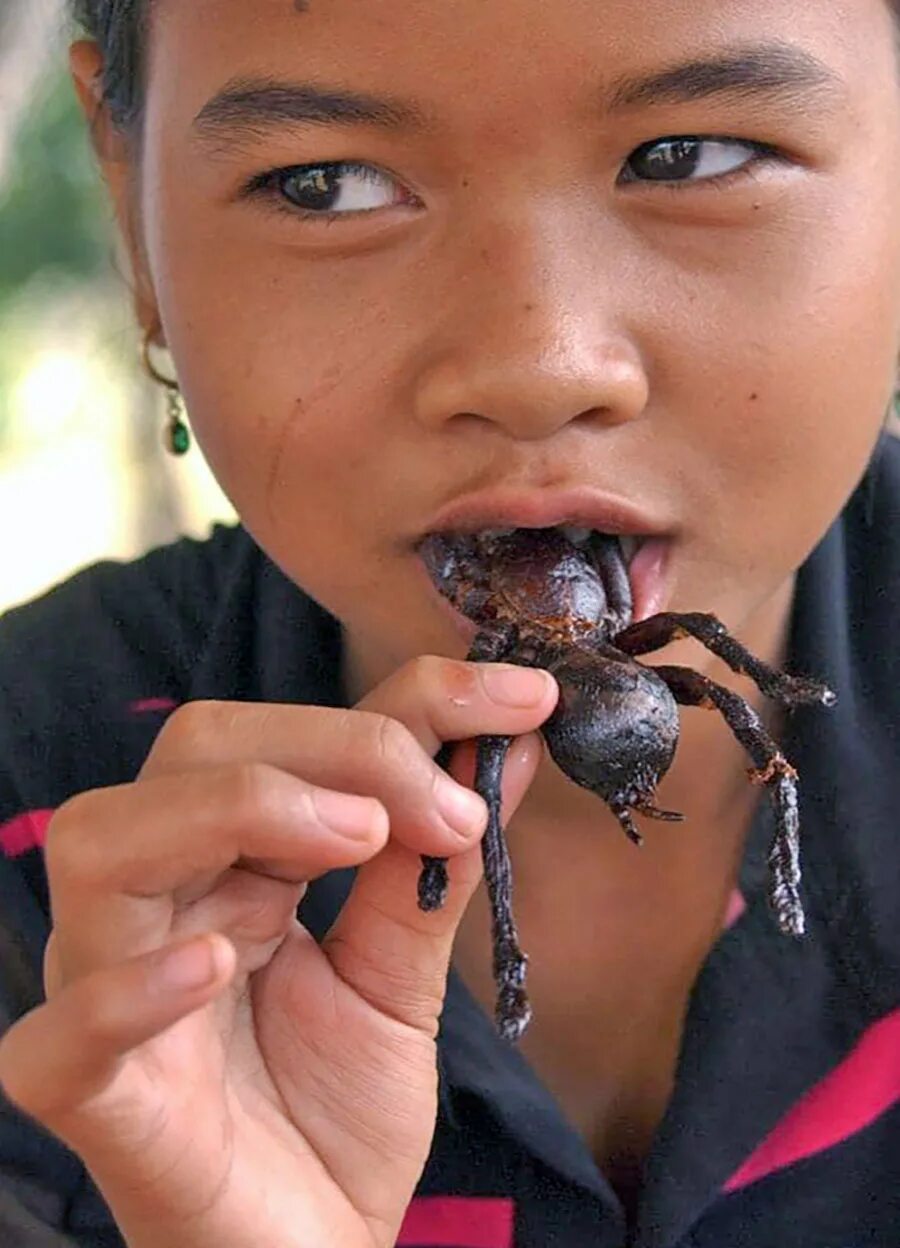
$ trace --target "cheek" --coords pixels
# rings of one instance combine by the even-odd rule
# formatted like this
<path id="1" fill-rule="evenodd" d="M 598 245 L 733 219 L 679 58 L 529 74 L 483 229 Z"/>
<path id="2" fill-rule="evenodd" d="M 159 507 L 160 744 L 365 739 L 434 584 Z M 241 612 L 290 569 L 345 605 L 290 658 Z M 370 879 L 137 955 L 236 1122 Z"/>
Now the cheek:
<path id="1" fill-rule="evenodd" d="M 843 507 L 863 473 L 884 420 L 895 376 L 900 322 L 900 239 L 890 212 L 847 202 L 840 213 L 818 213 L 816 229 L 803 214 L 754 258 L 754 270 L 735 264 L 732 279 L 718 286 L 704 335 L 694 331 L 694 358 L 704 361 L 691 375 L 680 373 L 678 410 L 683 411 L 694 446 L 692 474 L 705 474 L 718 523 L 704 525 L 701 542 L 726 575 L 770 590 L 802 563 Z M 803 223 L 815 241 L 804 240 Z"/>
<path id="2" fill-rule="evenodd" d="M 332 265 L 315 281 L 316 265 L 296 266 L 295 273 L 265 271 L 258 257 L 234 253 L 226 273 L 212 256 L 174 241 L 169 253 L 163 311 L 170 344 L 178 362 L 192 426 L 215 475 L 247 529 L 285 575 L 345 622 L 357 620 L 358 630 L 376 628 L 397 666 L 429 640 L 405 640 L 395 620 L 412 621 L 421 615 L 421 595 L 411 590 L 409 571 L 383 556 L 382 537 L 408 525 L 402 487 L 411 459 L 401 410 L 402 374 L 414 334 L 388 312 L 396 293 L 371 285 L 378 294 L 341 292 Z"/>
<path id="3" fill-rule="evenodd" d="M 283 526 L 293 531 L 320 515 L 352 510 L 363 489 L 384 434 L 384 414 L 392 408 L 387 390 L 391 367 L 389 353 L 398 351 L 396 320 L 388 316 L 389 295 L 370 296 L 371 284 L 360 271 L 364 264 L 315 264 L 260 240 L 258 230 L 203 231 L 199 208 L 176 198 L 158 208 L 156 220 L 169 226 L 168 235 L 157 239 L 155 281 L 168 340 L 176 360 L 192 426 L 217 478 L 246 524 L 261 534 Z"/>

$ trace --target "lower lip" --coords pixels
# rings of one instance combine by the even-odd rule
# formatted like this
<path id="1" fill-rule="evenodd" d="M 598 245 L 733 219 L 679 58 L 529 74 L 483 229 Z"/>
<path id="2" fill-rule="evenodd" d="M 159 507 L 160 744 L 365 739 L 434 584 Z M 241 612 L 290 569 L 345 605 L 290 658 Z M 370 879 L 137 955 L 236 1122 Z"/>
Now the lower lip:
<path id="1" fill-rule="evenodd" d="M 669 571 L 672 544 L 669 538 L 650 538 L 643 542 L 628 567 L 633 599 L 633 622 L 637 623 L 664 610 L 670 597 Z M 435 586 L 421 559 L 416 555 L 416 561 L 432 598 L 445 618 L 452 623 L 457 633 L 470 645 L 479 632 L 477 625 L 455 608 Z"/>

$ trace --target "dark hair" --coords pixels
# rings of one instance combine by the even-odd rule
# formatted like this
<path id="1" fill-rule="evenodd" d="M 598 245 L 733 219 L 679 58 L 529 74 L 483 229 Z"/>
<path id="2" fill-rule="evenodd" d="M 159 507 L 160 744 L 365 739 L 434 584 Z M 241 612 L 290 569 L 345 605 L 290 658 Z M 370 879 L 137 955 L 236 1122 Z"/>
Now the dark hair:
<path id="1" fill-rule="evenodd" d="M 116 126 L 137 139 L 140 131 L 144 99 L 145 48 L 149 12 L 154 0 L 68 0 L 71 15 L 78 27 L 98 43 L 103 58 L 102 97 Z M 900 0 L 887 0 L 894 14 L 900 20 Z"/>
<path id="2" fill-rule="evenodd" d="M 116 126 L 125 133 L 137 136 L 141 127 L 144 98 L 145 49 L 149 10 L 153 0 L 68 0 L 71 15 L 78 28 L 98 43 L 103 60 L 102 97 Z"/>

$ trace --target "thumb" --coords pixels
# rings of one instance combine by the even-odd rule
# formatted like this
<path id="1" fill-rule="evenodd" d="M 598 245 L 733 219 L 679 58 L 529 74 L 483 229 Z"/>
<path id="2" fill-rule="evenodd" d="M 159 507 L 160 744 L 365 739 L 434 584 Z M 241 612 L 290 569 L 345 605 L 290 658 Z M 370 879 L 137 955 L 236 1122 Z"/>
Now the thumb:
<path id="1" fill-rule="evenodd" d="M 444 999 L 454 937 L 465 910 L 482 877 L 482 852 L 480 844 L 447 860 L 449 886 L 446 904 L 439 911 L 423 912 L 418 906 L 418 881 L 422 868 L 421 856 L 392 838 L 378 856 L 359 866 L 353 887 L 341 912 L 321 945 L 339 976 L 366 1001 L 385 1014 L 435 1037 Z M 537 770 L 543 747 L 536 733 L 517 739 L 510 748 L 504 768 L 502 790 L 502 818 L 504 825 L 520 804 Z M 474 773 L 474 744 L 466 742 L 455 751 L 450 771 L 460 782 L 471 785 Z"/>

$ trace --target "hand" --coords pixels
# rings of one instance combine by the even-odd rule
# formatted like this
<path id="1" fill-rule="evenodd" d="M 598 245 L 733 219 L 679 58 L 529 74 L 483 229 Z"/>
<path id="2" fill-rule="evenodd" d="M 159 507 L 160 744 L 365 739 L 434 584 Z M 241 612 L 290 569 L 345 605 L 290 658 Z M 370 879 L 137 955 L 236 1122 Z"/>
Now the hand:
<path id="1" fill-rule="evenodd" d="M 193 703 L 172 713 L 135 783 L 79 794 L 58 809 L 48 831 L 47 862 L 54 925 L 45 957 L 46 1002 L 18 1021 L 0 1041 L 0 1079 L 8 1096 L 80 1154 L 131 1248 L 311 1248 L 391 1248 L 431 1147 L 437 1108 L 436 1038 L 455 930 L 482 873 L 479 847 L 487 812 L 480 798 L 437 768 L 432 757 L 443 741 L 464 741 L 478 734 L 523 734 L 511 753 L 504 777 L 505 819 L 516 809 L 533 777 L 542 749 L 534 731 L 552 712 L 558 689 L 547 673 L 513 668 L 524 691 L 510 702 L 494 699 L 490 682 L 504 666 L 424 658 L 405 665 L 350 711 L 271 704 Z M 346 905 L 320 947 L 295 918 L 307 882 L 337 867 L 360 866 Z M 450 897 L 444 910 L 426 915 L 416 906 L 421 854 L 449 858 Z M 452 771 L 463 781 L 472 777 L 472 749 L 465 744 L 455 751 Z"/>

